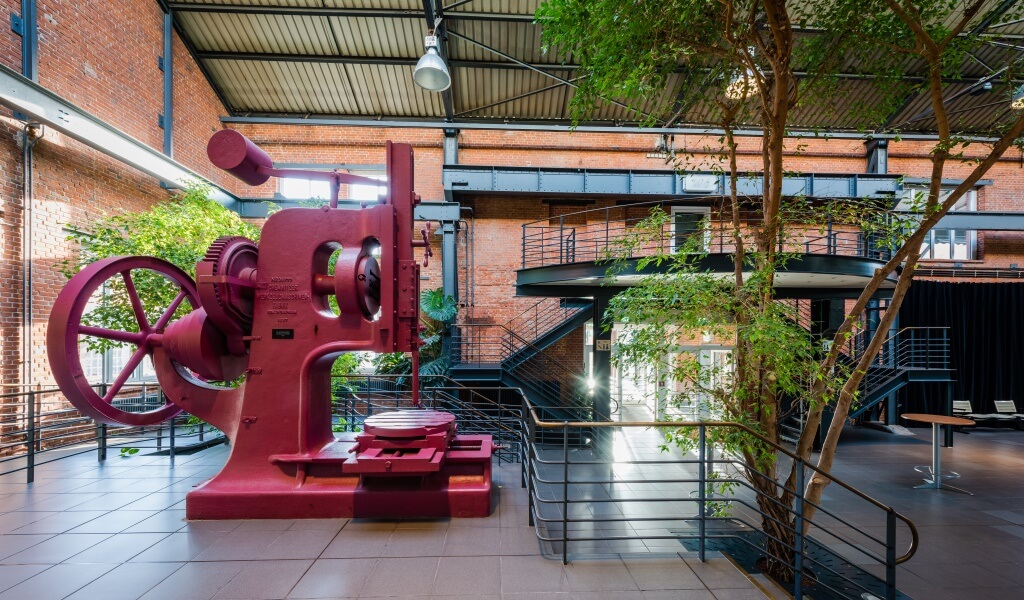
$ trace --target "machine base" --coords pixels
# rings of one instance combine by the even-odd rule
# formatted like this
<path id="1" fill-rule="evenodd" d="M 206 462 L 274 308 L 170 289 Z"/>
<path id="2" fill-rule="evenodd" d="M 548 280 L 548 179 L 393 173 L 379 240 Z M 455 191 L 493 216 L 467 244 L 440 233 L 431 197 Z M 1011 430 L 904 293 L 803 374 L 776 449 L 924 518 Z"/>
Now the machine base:
<path id="1" fill-rule="evenodd" d="M 186 496 L 186 519 L 191 520 L 238 519 L 388 518 L 481 518 L 489 516 L 492 510 L 491 455 L 491 436 L 457 436 L 454 446 L 467 445 L 486 448 L 486 452 L 465 452 L 449 450 L 439 471 L 420 475 L 354 475 L 341 473 L 343 461 L 327 460 L 313 456 L 306 463 L 288 465 L 283 468 L 292 471 L 290 478 L 238 477 L 224 471 Z M 336 456 L 336 451 L 324 450 Z"/>

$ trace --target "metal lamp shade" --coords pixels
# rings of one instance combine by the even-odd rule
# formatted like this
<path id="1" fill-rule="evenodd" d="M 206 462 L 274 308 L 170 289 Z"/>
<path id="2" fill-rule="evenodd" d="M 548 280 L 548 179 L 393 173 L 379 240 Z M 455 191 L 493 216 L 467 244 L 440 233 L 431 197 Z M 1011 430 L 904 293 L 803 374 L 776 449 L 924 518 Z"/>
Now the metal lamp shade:
<path id="1" fill-rule="evenodd" d="M 429 91 L 438 92 L 448 89 L 451 84 L 451 77 L 447 66 L 435 47 L 427 47 L 426 52 L 419 60 L 413 72 L 414 81 L 421 87 Z"/>

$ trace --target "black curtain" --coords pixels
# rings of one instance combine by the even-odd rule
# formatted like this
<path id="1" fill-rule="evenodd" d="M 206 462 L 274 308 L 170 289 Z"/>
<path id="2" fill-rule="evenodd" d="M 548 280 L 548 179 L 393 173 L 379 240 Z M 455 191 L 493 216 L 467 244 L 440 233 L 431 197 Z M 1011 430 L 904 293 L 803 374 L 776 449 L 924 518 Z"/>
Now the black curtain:
<path id="1" fill-rule="evenodd" d="M 994 400 L 1014 400 L 1019 408 L 1024 406 L 1024 283 L 962 283 L 927 281 L 914 281 L 899 312 L 899 328 L 928 326 L 949 327 L 951 366 L 955 370 L 954 399 L 971 401 L 974 412 L 995 413 Z M 910 385 L 899 392 L 903 412 L 943 412 L 948 384 L 918 384 Z"/>

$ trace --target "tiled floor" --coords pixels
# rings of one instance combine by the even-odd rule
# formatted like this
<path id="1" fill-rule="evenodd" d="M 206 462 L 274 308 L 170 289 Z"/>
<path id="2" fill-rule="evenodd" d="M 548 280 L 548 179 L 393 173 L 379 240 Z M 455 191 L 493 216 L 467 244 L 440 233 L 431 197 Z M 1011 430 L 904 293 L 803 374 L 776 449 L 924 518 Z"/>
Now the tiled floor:
<path id="1" fill-rule="evenodd" d="M 741 600 L 765 597 L 762 591 L 720 556 L 702 564 L 690 555 L 671 552 L 671 545 L 649 547 L 647 557 L 607 555 L 590 559 L 578 558 L 567 566 L 543 553 L 532 528 L 526 524 L 526 495 L 519 485 L 519 466 L 505 465 L 495 470 L 500 503 L 490 518 L 403 522 L 352 520 L 184 522 L 183 495 L 219 469 L 228 449 L 219 447 L 190 456 L 179 456 L 173 466 L 166 457 L 112 458 L 100 465 L 91 453 L 39 466 L 35 484 L 25 485 L 22 472 L 0 477 L 0 600 L 159 598 L 449 598 L 574 600 L 579 599 L 646 599 Z M 984 429 L 956 437 L 956 447 L 943 450 L 943 465 L 963 475 L 957 483 L 977 495 L 912 489 L 921 479 L 911 468 L 930 461 L 930 431 L 920 428 L 916 437 L 901 437 L 865 430 L 846 431 L 834 474 L 910 517 L 920 528 L 921 548 L 912 560 L 898 569 L 898 587 L 916 600 L 972 600 L 1024 598 L 1024 432 Z M 869 533 L 878 525 L 849 510 L 845 515 Z"/>
<path id="2" fill-rule="evenodd" d="M 192 487 L 218 471 L 228 449 L 219 447 L 191 456 L 179 456 L 172 466 L 166 457 L 113 458 L 100 465 L 91 453 L 37 467 L 36 483 L 25 485 L 22 472 L 0 477 L 0 600 L 92 599 L 369 598 L 436 598 L 585 600 L 614 599 L 754 600 L 765 595 L 727 560 L 716 556 L 703 563 L 690 556 L 667 551 L 643 557 L 579 559 L 567 566 L 542 554 L 532 527 L 527 525 L 525 492 L 519 486 L 519 465 L 504 465 L 496 470 L 499 506 L 489 518 L 415 521 L 320 520 L 184 522 L 183 497 Z"/>
<path id="3" fill-rule="evenodd" d="M 920 549 L 911 560 L 898 568 L 897 579 L 899 588 L 916 600 L 1004 600 L 1024 598 L 1024 432 L 1010 429 L 975 429 L 968 435 L 956 434 L 953 448 L 942 448 L 942 467 L 960 473 L 954 484 L 972 492 L 973 496 L 942 490 L 912 489 L 923 481 L 913 466 L 931 464 L 930 429 L 920 428 L 913 437 L 894 436 L 871 430 L 851 430 L 845 433 L 833 474 L 868 494 L 894 507 L 915 522 L 920 532 Z"/>

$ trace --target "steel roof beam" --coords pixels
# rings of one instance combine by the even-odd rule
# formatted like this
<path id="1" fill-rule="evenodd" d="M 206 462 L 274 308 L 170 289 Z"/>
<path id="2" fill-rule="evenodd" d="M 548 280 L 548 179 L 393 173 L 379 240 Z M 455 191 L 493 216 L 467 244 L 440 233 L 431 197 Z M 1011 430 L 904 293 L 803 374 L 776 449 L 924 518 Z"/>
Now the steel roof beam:
<path id="1" fill-rule="evenodd" d="M 177 162 L 129 136 L 107 123 L 81 109 L 47 89 L 0 64 L 0 104 L 19 112 L 121 162 L 157 179 L 173 189 L 198 181 L 213 185 L 211 194 L 215 200 L 231 208 L 238 199 L 226 190 L 214 184 Z"/>
<path id="2" fill-rule="evenodd" d="M 375 119 L 358 116 L 349 118 L 300 116 L 288 113 L 250 115 L 221 117 L 221 122 L 227 124 L 260 124 L 283 125 L 437 129 L 456 128 L 463 130 L 494 130 L 603 133 L 630 134 L 724 136 L 724 130 L 716 127 L 704 127 L 697 125 L 643 128 L 634 123 L 605 124 L 599 123 L 584 123 L 576 126 L 560 121 L 543 122 L 476 119 L 447 122 L 435 119 L 397 118 L 387 118 Z M 826 131 L 818 129 L 791 127 L 787 129 L 787 137 L 795 139 L 848 139 L 863 140 L 876 138 L 887 139 L 930 141 L 939 140 L 936 133 L 874 133 L 855 130 L 840 130 Z M 736 129 L 733 134 L 740 137 L 761 137 L 765 133 L 760 129 Z M 961 138 L 974 142 L 997 142 L 997 137 L 980 135 L 965 135 Z"/>
<path id="3" fill-rule="evenodd" d="M 303 54 L 218 51 L 201 51 L 196 54 L 197 58 L 208 60 L 255 61 L 276 62 L 348 64 L 395 66 L 415 66 L 419 58 L 350 56 Z M 448 59 L 447 63 L 452 67 L 495 69 L 527 69 L 523 64 L 510 62 Z M 577 69 L 577 65 L 527 63 L 536 68 L 557 71 L 571 71 Z"/>
<path id="4" fill-rule="evenodd" d="M 281 16 L 346 17 L 357 18 L 424 19 L 424 12 L 420 10 L 407 9 L 340 8 L 322 7 L 308 7 L 212 4 L 199 4 L 184 2 L 167 2 L 168 6 L 175 11 L 194 13 L 262 15 Z M 526 23 L 534 23 L 534 15 L 495 13 L 483 13 L 463 11 L 456 11 L 445 15 L 445 20 L 458 21 L 480 21 Z"/>
<path id="5" fill-rule="evenodd" d="M 360 56 L 348 56 L 292 53 L 217 51 L 196 51 L 195 57 L 206 60 L 223 60 L 310 63 L 383 65 L 388 66 L 414 66 L 419 58 Z M 574 71 L 579 69 L 579 65 L 571 63 L 531 63 L 512 58 L 505 61 L 491 61 L 456 59 L 448 59 L 448 65 L 456 67 L 491 69 L 530 69 L 551 77 L 551 74 L 543 71 Z M 993 80 L 990 74 L 982 77 L 952 77 L 944 78 L 944 82 L 971 85 Z M 834 76 L 841 80 L 864 81 L 875 79 L 875 75 L 862 73 L 839 73 Z M 903 80 L 923 84 L 927 78 L 923 75 L 909 74 Z M 811 73 L 795 70 L 794 75 L 799 79 L 813 77 Z M 508 55 L 487 46 L 487 51 L 492 51 L 503 57 Z M 1023 80 L 1014 79 L 1010 84 L 1020 84 Z M 450 32 L 455 37 L 466 38 L 456 32 Z M 680 74 L 685 70 L 682 66 L 675 71 Z M 467 40 L 470 44 L 479 45 L 477 41 Z"/>

